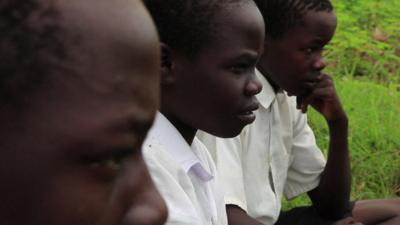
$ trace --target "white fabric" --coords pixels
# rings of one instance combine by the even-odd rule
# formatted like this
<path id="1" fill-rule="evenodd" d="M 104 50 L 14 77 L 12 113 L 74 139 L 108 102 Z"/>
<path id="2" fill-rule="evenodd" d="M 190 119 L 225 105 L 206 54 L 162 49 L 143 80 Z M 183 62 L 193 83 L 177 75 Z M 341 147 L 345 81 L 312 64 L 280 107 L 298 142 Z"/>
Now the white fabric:
<path id="1" fill-rule="evenodd" d="M 281 210 L 281 202 L 283 193 L 290 199 L 315 188 L 319 184 L 319 179 L 325 165 L 325 160 L 323 154 L 316 145 L 313 133 L 307 123 L 307 116 L 296 109 L 296 101 L 294 97 L 289 97 L 283 92 L 275 93 L 272 87 L 260 73 L 256 74 L 263 84 L 263 90 L 257 97 L 261 105 L 260 109 L 255 112 L 257 117 L 254 123 L 246 127 L 238 137 L 227 139 L 216 138 L 203 132 L 198 132 L 197 136 L 207 146 L 216 162 L 218 172 L 225 188 L 225 203 L 239 206 L 251 216 L 264 224 L 271 225 L 276 222 Z"/>
<path id="2" fill-rule="evenodd" d="M 158 113 L 154 124 L 143 146 L 143 153 L 145 161 L 148 167 L 152 178 L 159 191 L 166 202 L 169 211 L 166 225 L 227 225 L 227 220 L 223 192 L 217 182 L 218 177 L 214 163 L 205 146 L 196 138 L 193 141 L 192 145 L 189 146 L 177 129 L 160 113 Z"/>

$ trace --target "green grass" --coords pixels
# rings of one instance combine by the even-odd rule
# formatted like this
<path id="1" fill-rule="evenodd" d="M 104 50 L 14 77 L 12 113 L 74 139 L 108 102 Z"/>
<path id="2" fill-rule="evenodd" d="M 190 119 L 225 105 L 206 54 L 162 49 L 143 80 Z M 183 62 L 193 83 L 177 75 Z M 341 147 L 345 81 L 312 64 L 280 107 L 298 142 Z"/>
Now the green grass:
<path id="1" fill-rule="evenodd" d="M 336 87 L 344 107 L 348 115 L 350 123 L 349 130 L 349 148 L 351 153 L 351 157 L 353 180 L 352 199 L 370 199 L 394 197 L 400 193 L 400 93 L 393 87 L 384 87 L 371 82 L 353 80 L 340 78 L 336 80 Z M 310 110 L 309 115 L 309 122 L 315 133 L 318 144 L 326 155 L 328 143 L 328 132 L 325 120 L 315 110 Z M 308 204 L 310 200 L 305 196 L 301 196 L 293 201 L 284 203 L 284 208 Z"/>
<path id="2" fill-rule="evenodd" d="M 392 83 L 400 83 L 400 1 L 396 0 L 332 0 L 338 19 L 338 25 L 336 33 L 330 45 L 326 47 L 326 54 L 330 64 L 335 71 L 335 76 L 362 79 L 376 82 L 385 85 L 389 85 Z"/>

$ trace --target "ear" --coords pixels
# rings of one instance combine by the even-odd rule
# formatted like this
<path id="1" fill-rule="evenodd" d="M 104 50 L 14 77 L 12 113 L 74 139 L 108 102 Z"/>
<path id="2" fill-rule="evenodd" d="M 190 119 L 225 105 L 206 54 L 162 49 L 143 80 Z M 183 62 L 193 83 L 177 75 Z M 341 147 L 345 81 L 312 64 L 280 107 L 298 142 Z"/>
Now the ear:
<path id="1" fill-rule="evenodd" d="M 161 43 L 161 84 L 163 85 L 167 85 L 172 84 L 176 81 L 175 74 L 175 64 L 174 59 L 173 52 L 169 46 L 163 43 Z"/>

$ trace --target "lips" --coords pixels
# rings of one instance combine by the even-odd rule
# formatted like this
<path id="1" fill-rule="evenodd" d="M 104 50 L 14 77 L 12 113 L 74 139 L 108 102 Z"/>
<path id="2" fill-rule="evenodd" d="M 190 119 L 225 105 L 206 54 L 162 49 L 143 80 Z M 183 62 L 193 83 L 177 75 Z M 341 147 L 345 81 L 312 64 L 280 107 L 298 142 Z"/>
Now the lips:
<path id="1" fill-rule="evenodd" d="M 257 102 L 253 102 L 253 103 L 247 106 L 236 115 L 237 118 L 245 124 L 249 124 L 253 122 L 256 118 L 256 116 L 253 111 L 257 110 L 259 107 L 259 103 Z"/>

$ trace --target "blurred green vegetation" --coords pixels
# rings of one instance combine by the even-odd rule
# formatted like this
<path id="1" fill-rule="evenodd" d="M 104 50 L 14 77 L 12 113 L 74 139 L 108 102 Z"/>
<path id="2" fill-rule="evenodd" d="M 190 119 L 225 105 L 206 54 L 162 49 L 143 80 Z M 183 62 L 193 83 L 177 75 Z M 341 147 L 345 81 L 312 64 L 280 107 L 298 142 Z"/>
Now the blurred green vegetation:
<path id="1" fill-rule="evenodd" d="M 333 0 L 333 2 L 338 19 L 338 25 L 336 34 L 331 43 L 326 49 L 326 56 L 331 69 L 335 76 L 354 78 L 376 82 L 383 85 L 400 84 L 400 1 L 396 0 Z"/>
<path id="2" fill-rule="evenodd" d="M 351 153 L 352 170 L 353 176 L 352 199 L 369 199 L 399 197 L 400 193 L 400 0 L 333 0 L 338 20 L 337 32 L 330 45 L 326 47 L 326 57 L 328 64 L 326 72 L 334 77 L 336 88 L 349 118 L 350 123 L 349 132 L 349 145 Z M 316 111 L 309 110 L 309 122 L 316 135 L 318 144 L 325 154 L 328 147 L 328 132 L 326 122 Z M 285 201 L 283 205 L 285 209 L 310 203 L 306 196 L 302 196 L 290 202 Z"/>

